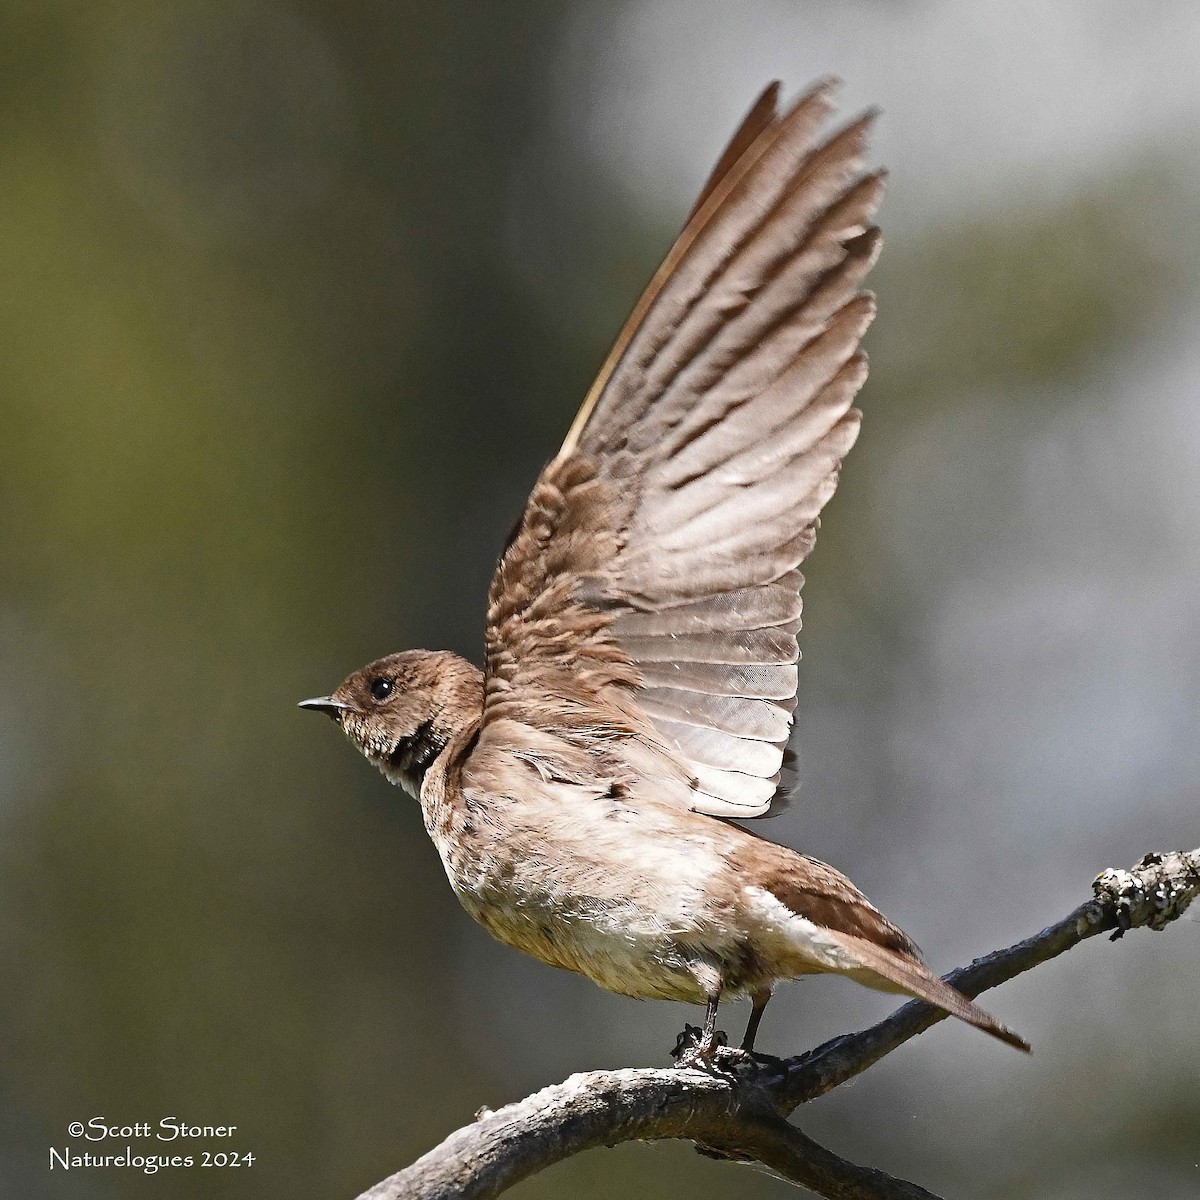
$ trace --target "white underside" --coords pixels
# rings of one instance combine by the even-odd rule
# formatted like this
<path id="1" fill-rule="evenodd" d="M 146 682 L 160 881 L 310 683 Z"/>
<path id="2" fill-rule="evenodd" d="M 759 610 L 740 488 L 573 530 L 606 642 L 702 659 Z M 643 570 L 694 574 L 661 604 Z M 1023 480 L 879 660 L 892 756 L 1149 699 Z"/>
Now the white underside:
<path id="1" fill-rule="evenodd" d="M 860 965 L 833 932 L 790 910 L 771 893 L 760 887 L 750 886 L 745 889 L 748 914 L 754 922 L 750 930 L 756 945 L 773 950 L 772 956 L 782 961 L 797 958 L 811 970 L 842 972 L 855 970 Z M 788 973 L 802 974 L 802 969 Z"/>

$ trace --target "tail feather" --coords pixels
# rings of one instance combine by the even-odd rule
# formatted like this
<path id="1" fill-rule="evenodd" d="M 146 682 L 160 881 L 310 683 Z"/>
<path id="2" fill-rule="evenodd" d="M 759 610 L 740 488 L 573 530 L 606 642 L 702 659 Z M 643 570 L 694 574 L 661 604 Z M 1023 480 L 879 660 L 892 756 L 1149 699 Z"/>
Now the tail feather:
<path id="1" fill-rule="evenodd" d="M 868 971 L 889 982 L 903 992 L 935 1006 L 1028 1054 L 1031 1048 L 1028 1042 L 1002 1024 L 954 988 L 928 970 L 920 961 L 853 935 L 833 931 L 846 950 Z"/>

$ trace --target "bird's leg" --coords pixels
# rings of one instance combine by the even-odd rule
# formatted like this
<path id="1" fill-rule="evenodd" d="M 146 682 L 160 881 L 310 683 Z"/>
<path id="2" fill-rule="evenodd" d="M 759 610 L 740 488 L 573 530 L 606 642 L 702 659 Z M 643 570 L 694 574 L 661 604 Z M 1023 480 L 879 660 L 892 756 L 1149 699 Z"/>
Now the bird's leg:
<path id="1" fill-rule="evenodd" d="M 774 1056 L 753 1051 L 755 1040 L 764 1011 L 771 997 L 770 988 L 752 993 L 752 1008 L 741 1047 L 737 1049 L 723 1048 L 718 1052 L 725 1064 L 732 1067 L 749 1064 L 776 1067 L 782 1060 Z"/>
<path id="2" fill-rule="evenodd" d="M 747 1025 L 741 1048 L 745 1053 L 752 1053 L 757 1033 L 765 1008 L 771 997 L 771 991 L 755 992 L 752 997 L 752 1010 Z"/>
<path id="3" fill-rule="evenodd" d="M 716 1019 L 719 1001 L 719 993 L 708 998 L 704 1026 L 697 1049 L 702 1057 L 710 1057 L 716 1043 Z"/>
<path id="4" fill-rule="evenodd" d="M 690 1025 L 685 1025 L 685 1029 L 679 1036 L 672 1054 L 678 1066 L 684 1068 L 710 1063 L 717 1049 L 725 1044 L 725 1035 L 716 1030 L 716 1019 L 720 993 L 709 995 L 704 1025 L 702 1030 Z"/>

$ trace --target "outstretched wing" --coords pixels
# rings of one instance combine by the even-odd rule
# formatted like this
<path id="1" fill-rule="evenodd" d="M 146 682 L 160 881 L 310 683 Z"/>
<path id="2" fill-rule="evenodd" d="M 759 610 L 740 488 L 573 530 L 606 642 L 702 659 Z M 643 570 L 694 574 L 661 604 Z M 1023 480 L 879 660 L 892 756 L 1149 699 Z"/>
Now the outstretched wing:
<path id="1" fill-rule="evenodd" d="M 820 512 L 835 490 L 841 461 L 855 440 L 861 415 L 850 406 L 868 371 L 858 344 L 873 315 L 873 299 L 859 288 L 878 253 L 880 234 L 870 223 L 881 194 L 882 176 L 862 168 L 870 114 L 821 142 L 819 131 L 832 110 L 827 81 L 779 115 L 774 84 L 753 107 L 711 176 L 697 207 L 629 319 L 555 459 L 544 470 L 495 575 L 489 597 L 484 725 L 509 719 L 592 751 L 610 737 L 643 742 L 677 762 L 687 785 L 677 797 L 693 809 L 718 815 L 757 816 L 767 811 L 776 792 L 795 705 L 802 580 L 798 568 L 814 544 Z"/>

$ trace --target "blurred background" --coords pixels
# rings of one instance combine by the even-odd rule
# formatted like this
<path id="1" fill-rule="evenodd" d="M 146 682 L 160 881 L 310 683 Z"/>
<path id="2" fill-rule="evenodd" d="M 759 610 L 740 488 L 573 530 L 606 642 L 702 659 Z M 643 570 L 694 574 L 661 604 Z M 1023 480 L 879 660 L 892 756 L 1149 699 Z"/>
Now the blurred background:
<path id="1" fill-rule="evenodd" d="M 1200 7 L 1191 0 L 1010 3 L 657 0 L 596 5 L 333 0 L 0 0 L 0 403 L 0 1193 L 41 1198 L 350 1196 L 413 1159 L 475 1113 L 590 1067 L 661 1064 L 691 1008 L 621 999 L 494 944 L 458 909 L 413 802 L 370 770 L 331 726 L 293 707 L 373 656 L 408 646 L 448 647 L 480 660 L 485 589 L 506 531 L 733 126 L 765 82 L 778 76 L 795 92 L 828 72 L 845 78 L 845 112 L 882 105 L 875 157 L 891 171 L 864 431 L 809 565 L 797 735 L 804 791 L 764 833 L 836 863 L 915 936 L 939 971 L 1034 932 L 1086 898 L 1097 870 L 1200 842 L 1200 237 Z M 797 1117 L 834 1150 L 958 1197 L 1067 1200 L 1141 1192 L 1166 1200 L 1200 1195 L 1200 923 L 1088 945 L 985 998 L 1036 1046 L 1031 1061 L 947 1022 Z M 756 1168 L 707 1161 L 666 1143 L 585 1154 L 515 1189 L 514 1196 L 781 1197 L 794 1192 Z M 259 1156 L 243 1170 L 48 1172 L 48 1149 L 88 1117 L 238 1125 L 231 1147 Z M 887 1014 L 892 1002 L 838 979 L 782 988 L 763 1025 L 762 1048 L 788 1054 Z"/>

